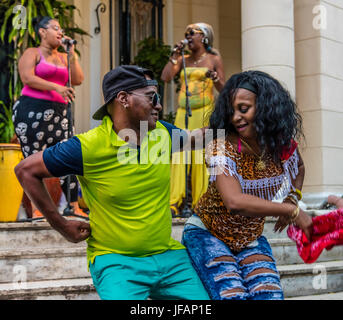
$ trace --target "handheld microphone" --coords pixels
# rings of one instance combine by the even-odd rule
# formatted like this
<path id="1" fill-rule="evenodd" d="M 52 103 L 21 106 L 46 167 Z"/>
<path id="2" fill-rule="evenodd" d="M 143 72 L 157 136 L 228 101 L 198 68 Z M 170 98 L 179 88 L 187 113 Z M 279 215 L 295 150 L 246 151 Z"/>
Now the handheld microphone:
<path id="1" fill-rule="evenodd" d="M 77 41 L 73 39 L 70 39 L 62 38 L 62 44 L 72 45 L 76 45 L 77 43 Z"/>
<path id="2" fill-rule="evenodd" d="M 185 39 L 181 41 L 182 47 L 183 48 L 187 45 L 189 41 L 186 39 Z"/>

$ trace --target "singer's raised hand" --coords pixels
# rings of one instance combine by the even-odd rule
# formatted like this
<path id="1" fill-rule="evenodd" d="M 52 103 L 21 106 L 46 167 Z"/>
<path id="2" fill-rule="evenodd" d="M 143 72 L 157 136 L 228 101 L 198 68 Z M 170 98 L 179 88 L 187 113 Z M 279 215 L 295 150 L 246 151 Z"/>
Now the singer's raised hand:
<path id="1" fill-rule="evenodd" d="M 175 43 L 172 53 L 172 55 L 180 55 L 181 53 L 181 49 L 182 47 L 180 43 L 176 44 Z"/>
<path id="2" fill-rule="evenodd" d="M 72 56 L 74 53 L 74 48 L 75 48 L 74 44 L 71 44 L 69 47 L 69 51 Z M 65 51 L 67 52 L 67 43 L 63 43 L 63 41 L 61 44 Z M 73 39 L 65 35 L 62 37 L 67 40 L 71 40 Z"/>
<path id="3" fill-rule="evenodd" d="M 181 51 L 185 46 L 187 44 L 187 40 L 185 39 L 183 40 L 182 40 L 176 44 L 175 43 L 174 48 L 172 52 L 173 54 L 175 53 L 179 55 L 181 55 Z"/>

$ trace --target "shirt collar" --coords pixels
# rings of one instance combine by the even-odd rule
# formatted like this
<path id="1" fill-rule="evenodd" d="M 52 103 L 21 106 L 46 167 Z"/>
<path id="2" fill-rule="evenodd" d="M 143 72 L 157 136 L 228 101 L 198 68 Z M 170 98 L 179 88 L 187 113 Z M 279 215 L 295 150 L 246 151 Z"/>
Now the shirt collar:
<path id="1" fill-rule="evenodd" d="M 103 119 L 102 126 L 104 127 L 105 131 L 108 135 L 110 137 L 110 141 L 112 146 L 122 146 L 128 144 L 128 143 L 121 139 L 114 130 L 113 127 L 113 123 L 110 117 L 111 116 L 106 115 Z"/>

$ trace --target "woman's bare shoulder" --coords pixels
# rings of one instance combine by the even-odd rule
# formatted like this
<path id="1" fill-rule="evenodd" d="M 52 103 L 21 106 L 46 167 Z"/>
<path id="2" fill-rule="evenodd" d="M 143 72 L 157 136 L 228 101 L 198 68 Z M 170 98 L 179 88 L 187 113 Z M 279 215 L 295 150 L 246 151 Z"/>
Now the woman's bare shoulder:
<path id="1" fill-rule="evenodd" d="M 34 60 L 36 64 L 40 59 L 40 56 L 38 48 L 34 47 L 30 47 L 32 48 L 27 48 L 21 56 L 20 60 L 27 62 Z"/>
<path id="2" fill-rule="evenodd" d="M 39 51 L 37 47 L 30 47 L 32 48 L 28 48 L 24 51 L 23 56 L 25 55 L 28 56 L 35 56 L 39 55 Z"/>

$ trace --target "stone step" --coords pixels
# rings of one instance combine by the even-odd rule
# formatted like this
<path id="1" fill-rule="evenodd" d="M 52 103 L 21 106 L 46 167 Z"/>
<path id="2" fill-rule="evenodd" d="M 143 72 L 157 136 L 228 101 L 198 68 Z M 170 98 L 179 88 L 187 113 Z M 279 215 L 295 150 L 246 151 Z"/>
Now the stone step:
<path id="1" fill-rule="evenodd" d="M 274 232 L 274 228 L 276 220 L 272 219 L 266 219 L 266 221 L 264 225 L 263 235 L 269 240 L 272 239 L 283 239 L 288 238 L 287 233 L 287 226 L 281 233 L 279 232 Z"/>
<path id="2" fill-rule="evenodd" d="M 0 250 L 0 268 L 2 271 L 0 274 L 0 283 L 8 282 L 8 280 L 16 278 L 16 270 L 22 268 L 25 270 L 27 281 L 37 281 L 41 280 L 86 277 L 90 275 L 87 270 L 86 249 L 84 245 L 75 244 L 70 247 L 50 248 L 41 248 L 6 250 Z M 298 253 L 295 245 L 293 241 L 289 239 L 271 239 L 269 242 L 272 248 L 273 254 L 278 266 L 293 264 L 302 264 L 303 262 Z M 323 262 L 335 260 L 339 260 L 343 255 L 343 246 L 338 246 L 328 251 L 324 250 L 316 262 L 317 264 Z"/>
<path id="3" fill-rule="evenodd" d="M 311 264 L 304 264 L 284 265 L 278 266 L 278 271 L 280 272 L 281 282 L 284 291 L 285 297 L 291 297 L 306 296 L 330 293 L 335 292 L 341 292 L 343 289 L 343 260 L 337 261 L 330 261 Z"/>
<path id="4" fill-rule="evenodd" d="M 52 248 L 54 247 L 59 248 L 64 246 L 68 247 L 72 244 L 56 231 L 52 229 L 48 222 L 44 221 L 36 221 L 34 222 L 28 222 L 6 223 L 0 223 L 0 250 L 20 249 L 45 248 Z M 86 246 L 86 243 L 83 244 Z"/>
<path id="5" fill-rule="evenodd" d="M 343 285 L 343 261 L 333 261 L 331 262 L 326 262 L 320 265 L 313 266 L 305 265 L 289 265 L 280 267 L 281 282 L 284 290 L 285 298 L 292 300 L 343 300 L 343 295 L 342 291 Z M 15 283 L 15 282 L 0 284 L 0 300 L 36 300 L 34 299 L 44 300 L 48 299 L 55 300 L 98 300 L 99 298 L 93 286 L 91 278 L 49 280 Z M 319 273 L 314 270 L 320 270 Z"/>
<path id="6" fill-rule="evenodd" d="M 86 299 L 95 295 L 94 289 L 86 289 L 81 282 L 79 287 L 72 280 L 85 279 L 90 281 L 86 260 L 86 243 L 74 244 L 67 241 L 57 232 L 52 229 L 47 222 L 42 222 L 26 223 L 0 224 L 0 299 L 11 294 L 14 299 L 53 299 Z M 284 231 L 278 237 L 268 236 L 268 232 L 274 225 L 273 218 L 267 218 L 264 234 L 268 237 L 277 263 L 286 297 L 309 296 L 343 291 L 343 261 L 338 261 L 343 255 L 343 246 L 338 246 L 329 251 L 324 250 L 317 262 L 313 264 L 303 264 L 299 256 L 294 242 L 288 238 Z M 172 237 L 180 241 L 186 219 L 173 219 Z M 16 291 L 11 290 L 22 276 L 26 279 L 27 289 Z M 41 282 L 42 288 L 38 287 Z"/>
<path id="7" fill-rule="evenodd" d="M 299 255 L 296 245 L 294 241 L 288 238 L 268 239 L 269 243 L 271 246 L 274 258 L 276 259 L 277 265 L 300 264 L 304 263 L 304 262 Z M 343 255 L 343 246 L 337 246 L 329 250 L 323 250 L 321 254 L 317 260 L 316 263 L 342 259 Z"/>
<path id="8" fill-rule="evenodd" d="M 268 240 L 271 239 L 283 239 L 288 238 L 287 233 L 287 226 L 281 233 L 279 232 L 275 232 L 273 231 L 277 218 L 271 217 L 266 217 L 266 219 L 264 227 L 263 234 Z M 184 223 L 188 220 L 187 219 L 180 219 L 173 219 L 173 234 L 175 234 L 175 238 L 176 240 L 180 240 L 182 235 L 183 227 L 184 229 Z M 330 210 L 310 210 L 305 212 L 311 216 L 314 216 L 326 214 L 330 212 Z"/>
<path id="9" fill-rule="evenodd" d="M 343 294 L 339 295 L 343 287 L 343 261 L 331 261 L 310 265 L 300 264 L 279 266 L 278 269 L 280 273 L 285 298 L 295 299 L 302 297 L 301 299 L 315 299 L 322 295 L 328 299 L 335 297 L 340 300 Z M 99 299 L 92 284 L 92 280 L 89 276 L 84 278 L 68 279 L 61 279 L 38 281 L 28 281 L 28 282 L 14 281 L 0 284 L 0 299 L 38 299 L 42 300 L 47 299 L 91 299 Z M 336 292 L 335 296 L 327 295 Z"/>
<path id="10" fill-rule="evenodd" d="M 22 249 L 27 248 L 29 249 L 37 247 L 49 247 L 47 248 L 55 247 L 70 246 L 70 242 L 66 240 L 56 231 L 52 229 L 46 221 L 36 221 L 32 222 L 1 223 L 0 224 L 0 250 L 5 250 L 21 248 Z M 276 219 L 275 218 L 267 217 L 263 234 L 269 239 L 281 239 L 288 238 L 287 236 L 286 229 L 279 233 L 273 232 Z M 175 218 L 173 222 L 172 236 L 179 241 L 181 240 L 184 224 L 187 219 L 181 218 Z M 322 210 L 318 211 L 310 211 L 310 215 L 315 215 L 327 213 L 329 211 Z M 11 236 L 15 231 L 15 237 Z"/>
<path id="11" fill-rule="evenodd" d="M 0 250 L 0 283 L 14 282 L 19 278 L 24 279 L 29 282 L 34 281 L 50 280 L 54 279 L 79 278 L 89 277 L 90 275 L 87 269 L 86 248 L 75 245 L 74 247 L 48 248 L 43 248 L 7 250 Z"/>
<path id="12" fill-rule="evenodd" d="M 0 223 L 0 250 L 28 249 L 29 250 L 35 248 L 54 248 L 69 247 L 73 244 L 67 240 L 50 226 L 48 222 L 44 221 L 36 221 L 34 222 Z M 177 240 L 181 241 L 182 233 L 184 226 L 185 219 L 174 219 L 173 223 L 172 236 Z M 86 242 L 84 242 L 78 245 L 86 246 Z"/>
<path id="13" fill-rule="evenodd" d="M 15 225 L 15 224 L 6 227 L 0 225 L 0 252 L 4 255 L 10 257 L 14 264 L 26 264 L 20 263 L 19 258 L 24 259 L 24 257 L 29 255 L 33 258 L 37 258 L 37 253 L 34 248 L 38 249 L 38 259 L 44 259 L 44 257 L 59 257 L 64 254 L 62 248 L 66 248 L 65 255 L 72 258 L 72 252 L 76 252 L 75 256 L 80 256 L 85 254 L 86 250 L 86 243 L 73 244 L 64 239 L 59 233 L 54 230 L 45 222 L 35 223 L 36 224 L 27 223 Z M 281 236 L 274 238 L 268 237 L 269 242 L 272 247 L 273 253 L 277 261 L 278 265 L 299 263 L 303 262 L 299 256 L 294 242 L 288 238 L 285 233 L 283 238 Z M 318 260 L 319 261 L 339 260 L 343 255 L 343 246 L 338 246 L 329 251 L 324 250 Z M 177 219 L 173 223 L 172 235 L 174 239 L 181 241 L 182 232 L 184 227 L 184 221 Z M 268 220 L 265 225 L 268 225 Z"/>
<path id="14" fill-rule="evenodd" d="M 343 292 L 337 292 L 335 293 L 331 293 L 314 295 L 306 296 L 294 297 L 290 297 L 285 300 L 343 300 Z"/>
<path id="15" fill-rule="evenodd" d="M 28 281 L 36 281 L 46 279 L 51 279 L 54 277 L 64 278 L 83 277 L 89 275 L 85 268 L 86 262 L 86 246 L 76 244 L 71 247 L 49 248 L 15 249 L 17 250 L 0 250 L 0 267 L 2 271 L 0 275 L 0 283 L 7 282 L 11 277 L 15 276 L 14 269 L 17 266 L 25 267 Z M 289 239 L 271 239 L 269 242 L 272 248 L 273 253 L 278 265 L 299 264 L 303 263 L 297 251 L 297 249 L 293 241 Z M 324 250 L 316 262 L 336 260 L 343 256 L 343 246 L 338 246 L 329 251 Z"/>
<path id="16" fill-rule="evenodd" d="M 63 279 L 44 281 L 39 281 L 20 283 L 12 283 L 0 284 L 0 300 L 99 300 L 99 297 L 92 283 L 92 279 L 88 277 L 89 278 L 69 279 Z"/>
<path id="17" fill-rule="evenodd" d="M 288 238 L 287 233 L 287 228 L 284 229 L 281 233 L 272 231 L 274 227 L 276 220 L 277 219 L 271 218 L 267 218 L 264 227 L 263 235 L 266 236 L 268 240 L 271 239 L 281 239 Z M 182 234 L 184 228 L 184 224 L 187 219 L 174 219 L 173 224 L 172 235 L 175 236 L 174 240 L 175 239 L 179 241 L 181 240 Z"/>

